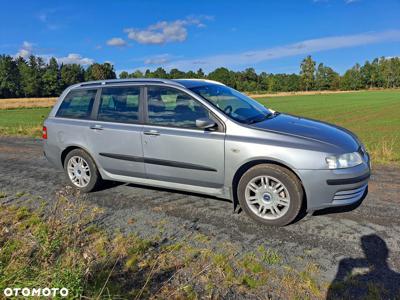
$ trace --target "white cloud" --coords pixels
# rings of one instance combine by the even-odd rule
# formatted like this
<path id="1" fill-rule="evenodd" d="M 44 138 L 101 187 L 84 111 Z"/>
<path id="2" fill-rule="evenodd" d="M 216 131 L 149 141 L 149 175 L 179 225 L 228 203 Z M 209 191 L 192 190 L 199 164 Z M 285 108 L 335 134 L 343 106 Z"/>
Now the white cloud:
<path id="1" fill-rule="evenodd" d="M 345 3 L 348 4 L 354 3 L 360 1 L 358 0 L 345 0 Z"/>
<path id="2" fill-rule="evenodd" d="M 167 54 L 161 54 L 163 55 L 158 55 L 151 57 L 145 59 L 144 62 L 145 65 L 161 65 L 170 62 L 170 56 Z"/>
<path id="3" fill-rule="evenodd" d="M 162 21 L 150 26 L 144 30 L 129 28 L 124 31 L 128 33 L 128 38 L 142 44 L 162 44 L 170 42 L 181 42 L 187 39 L 187 30 L 185 26 L 182 21 L 178 21 L 170 22 Z"/>
<path id="4" fill-rule="evenodd" d="M 123 47 L 127 45 L 126 41 L 124 39 L 115 37 L 110 39 L 106 42 L 107 45 L 112 46 L 119 47 Z"/>
<path id="5" fill-rule="evenodd" d="M 80 55 L 80 54 L 71 53 L 64 57 L 56 57 L 57 61 L 61 64 L 72 64 L 89 65 L 94 63 L 94 60 L 89 58 L 85 58 Z"/>
<path id="6" fill-rule="evenodd" d="M 21 57 L 25 59 L 27 59 L 32 53 L 33 48 L 33 44 L 29 42 L 25 41 L 24 41 L 20 49 L 15 55 L 15 57 Z"/>
<path id="7" fill-rule="evenodd" d="M 46 61 L 48 61 L 51 57 L 55 57 L 58 62 L 59 63 L 68 64 L 72 64 L 89 65 L 94 63 L 94 60 L 90 58 L 84 57 L 83 58 L 81 54 L 71 53 L 64 57 L 58 57 L 52 54 L 37 54 L 33 53 L 33 48 L 34 44 L 30 42 L 24 41 L 20 49 L 14 56 L 16 58 L 21 57 L 25 59 L 28 59 L 30 55 L 35 55 L 41 57 Z"/>
<path id="8" fill-rule="evenodd" d="M 184 60 L 176 60 L 164 66 L 169 69 L 174 68 L 178 68 L 186 70 L 200 67 L 209 71 L 220 66 L 225 66 L 225 67 L 253 65 L 260 62 L 277 59 L 285 57 L 311 54 L 317 52 L 343 48 L 347 48 L 379 43 L 386 42 L 400 41 L 400 30 L 392 30 L 388 31 L 363 33 L 353 35 L 337 36 L 306 40 L 291 44 L 264 49 L 244 52 L 240 53 L 223 54 L 197 58 Z"/>
<path id="9" fill-rule="evenodd" d="M 123 30 L 128 34 L 128 38 L 137 42 L 141 44 L 162 44 L 172 42 L 182 42 L 186 40 L 188 34 L 187 31 L 187 27 L 192 25 L 200 28 L 205 27 L 205 25 L 202 20 L 209 20 L 213 18 L 209 16 L 202 16 L 198 17 L 190 16 L 186 18 L 168 22 L 169 21 L 161 21 L 149 26 L 145 29 L 129 28 Z"/>

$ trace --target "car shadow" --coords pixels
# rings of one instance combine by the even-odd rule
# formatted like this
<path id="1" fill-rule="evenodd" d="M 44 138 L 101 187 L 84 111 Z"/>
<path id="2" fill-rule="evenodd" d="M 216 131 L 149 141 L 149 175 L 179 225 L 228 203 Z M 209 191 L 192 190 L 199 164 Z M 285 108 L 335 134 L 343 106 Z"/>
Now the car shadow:
<path id="1" fill-rule="evenodd" d="M 95 189 L 95 192 L 98 192 L 114 188 L 125 184 L 126 183 L 114 181 L 104 180 L 100 186 Z"/>
<path id="2" fill-rule="evenodd" d="M 384 240 L 376 234 L 361 236 L 361 244 L 365 257 L 355 258 L 345 258 L 340 261 L 335 278 L 328 289 L 326 298 L 327 300 L 340 299 L 400 299 L 400 274 L 390 269 L 388 261 L 389 250 Z"/>

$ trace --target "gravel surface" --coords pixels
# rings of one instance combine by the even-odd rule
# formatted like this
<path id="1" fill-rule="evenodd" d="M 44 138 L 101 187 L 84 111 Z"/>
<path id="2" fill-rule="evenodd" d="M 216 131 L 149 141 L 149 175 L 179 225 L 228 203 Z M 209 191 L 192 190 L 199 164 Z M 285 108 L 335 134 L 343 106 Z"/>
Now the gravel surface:
<path id="1" fill-rule="evenodd" d="M 108 184 L 103 190 L 85 195 L 76 194 L 68 185 L 64 173 L 53 168 L 42 155 L 41 140 L 24 138 L 0 137 L 0 189 L 6 196 L 0 199 L 0 203 L 24 204 L 29 199 L 40 197 L 49 202 L 54 201 L 56 194 L 61 191 L 65 191 L 87 203 L 103 208 L 105 213 L 99 222 L 109 230 L 117 229 L 123 232 L 136 232 L 143 236 L 158 234 L 167 236 L 185 235 L 189 232 L 194 231 L 204 234 L 218 242 L 228 241 L 238 245 L 245 251 L 255 249 L 260 245 L 276 249 L 289 265 L 295 268 L 302 268 L 309 263 L 317 264 L 320 269 L 320 282 L 327 285 L 344 272 L 350 272 L 354 269 L 360 269 L 359 274 L 370 274 L 374 280 L 388 288 L 400 284 L 400 168 L 386 166 L 377 166 L 373 171 L 369 188 L 369 194 L 359 208 L 351 211 L 323 213 L 312 216 L 306 216 L 297 222 L 283 228 L 263 227 L 254 223 L 243 213 L 234 213 L 232 203 L 225 200 L 192 194 L 138 186 L 130 184 Z M 373 269 L 382 270 L 391 275 L 387 278 L 371 271 Z M 385 246 L 390 251 L 386 259 Z"/>

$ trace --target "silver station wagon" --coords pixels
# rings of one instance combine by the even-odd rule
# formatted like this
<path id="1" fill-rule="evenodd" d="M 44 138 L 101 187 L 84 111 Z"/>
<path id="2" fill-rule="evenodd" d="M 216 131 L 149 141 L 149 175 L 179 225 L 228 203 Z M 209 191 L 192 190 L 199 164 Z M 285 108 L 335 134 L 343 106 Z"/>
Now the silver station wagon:
<path id="1" fill-rule="evenodd" d="M 45 155 L 49 161 L 59 168 L 64 170 L 72 185 L 84 192 L 89 192 L 99 187 L 103 180 L 119 181 L 209 195 L 232 200 L 234 204 L 238 203 L 244 212 L 262 224 L 282 226 L 293 222 L 302 209 L 311 212 L 325 208 L 359 203 L 366 196 L 370 169 L 369 156 L 363 145 L 353 133 L 337 126 L 313 120 L 281 113 L 269 109 L 252 99 L 225 85 L 213 81 L 188 79 L 174 80 L 152 79 L 110 80 L 82 83 L 71 86 L 64 91 L 44 123 L 43 134 Z"/>

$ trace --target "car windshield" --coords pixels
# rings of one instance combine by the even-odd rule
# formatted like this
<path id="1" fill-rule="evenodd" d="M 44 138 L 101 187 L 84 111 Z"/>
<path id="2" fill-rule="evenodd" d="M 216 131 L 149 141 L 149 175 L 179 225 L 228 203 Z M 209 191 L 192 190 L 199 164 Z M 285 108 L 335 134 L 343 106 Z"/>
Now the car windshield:
<path id="1" fill-rule="evenodd" d="M 273 115 L 270 111 L 258 102 L 248 97 L 233 89 L 223 85 L 208 84 L 206 85 L 191 87 L 190 90 L 201 96 L 219 109 L 233 119 L 241 123 L 248 124 L 262 121 Z"/>

